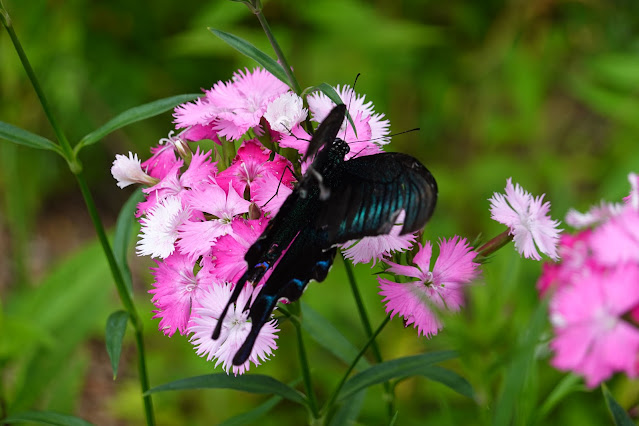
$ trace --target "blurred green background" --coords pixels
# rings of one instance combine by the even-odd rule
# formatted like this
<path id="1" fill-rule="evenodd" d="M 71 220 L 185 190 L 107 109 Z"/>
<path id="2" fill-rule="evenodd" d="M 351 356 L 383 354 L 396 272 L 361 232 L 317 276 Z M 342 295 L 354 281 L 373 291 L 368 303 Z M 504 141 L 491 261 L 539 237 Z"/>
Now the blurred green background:
<path id="1" fill-rule="evenodd" d="M 321 83 L 351 84 L 359 72 L 358 90 L 391 120 L 394 133 L 418 126 L 421 131 L 396 137 L 389 148 L 417 156 L 436 176 L 440 191 L 437 212 L 427 227 L 427 238 L 484 235 L 487 239 L 503 230 L 489 219 L 487 199 L 511 177 L 534 194 L 546 193 L 555 219 L 562 219 L 570 206 L 583 210 L 602 199 L 618 200 L 628 192 L 627 172 L 639 170 L 639 5 L 636 0 L 490 0 L 482 1 L 364 0 L 264 1 L 264 11 L 303 88 Z M 142 424 L 143 418 L 135 365 L 135 347 L 127 336 L 119 378 L 114 383 L 104 348 L 104 326 L 108 314 L 120 306 L 77 187 L 65 164 L 51 153 L 25 149 L 4 142 L 0 144 L 0 395 L 6 410 L 46 409 L 75 414 L 100 425 Z M 206 31 L 208 26 L 241 36 L 270 54 L 271 50 L 256 19 L 243 5 L 227 1 L 196 2 L 4 0 L 27 54 L 69 138 L 75 141 L 126 108 L 165 97 L 195 92 L 229 78 L 234 70 L 255 65 Z M 600 391 L 573 393 L 540 418 L 539 407 L 564 375 L 548 367 L 549 354 L 544 343 L 529 349 L 522 342 L 539 302 L 534 287 L 541 268 L 538 262 L 522 261 L 508 246 L 486 267 L 483 282 L 470 290 L 467 310 L 446 320 L 446 329 L 432 340 L 422 338 L 396 318 L 381 335 L 380 344 L 385 359 L 440 349 L 458 349 L 461 359 L 446 365 L 466 377 L 477 391 L 475 402 L 423 378 L 404 381 L 397 388 L 398 425 L 492 424 L 499 404 L 513 404 L 513 424 L 599 425 L 610 422 Z M 104 221 L 111 227 L 131 189 L 119 190 L 109 172 L 115 153 L 137 152 L 141 157 L 172 128 L 170 112 L 111 134 L 101 143 L 84 150 L 81 157 Z M 151 318 L 149 260 L 131 256 L 138 308 L 147 321 L 146 336 L 152 386 L 183 377 L 213 372 L 213 365 L 197 357 L 184 337 L 164 338 Z M 154 399 L 159 424 L 209 425 L 219 423 L 264 401 L 266 397 L 234 392 L 208 390 L 158 394 Z M 5 31 L 0 32 L 0 120 L 55 139 Z M 365 342 L 341 264 L 339 260 L 325 283 L 311 285 L 303 300 L 332 320 L 337 328 L 359 345 Z M 293 328 L 284 324 L 273 360 L 253 370 L 289 382 L 298 376 Z M 308 339 L 320 399 L 326 397 L 345 369 L 341 363 Z M 375 325 L 385 317 L 372 269 L 365 265 L 355 269 Z M 307 421 L 303 410 L 284 401 L 261 424 L 298 425 Z M 360 424 L 382 424 L 381 385 L 368 390 Z M 625 408 L 638 405 L 638 383 L 615 377 L 610 388 Z"/>

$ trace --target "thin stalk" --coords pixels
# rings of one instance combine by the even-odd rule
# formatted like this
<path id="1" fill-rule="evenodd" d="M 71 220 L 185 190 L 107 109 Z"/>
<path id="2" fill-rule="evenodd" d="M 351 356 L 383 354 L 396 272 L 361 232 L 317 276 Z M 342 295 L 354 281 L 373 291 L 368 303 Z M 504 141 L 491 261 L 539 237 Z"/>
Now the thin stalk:
<path id="1" fill-rule="evenodd" d="M 249 7 L 258 19 L 275 53 L 289 80 L 291 86 L 296 94 L 300 95 L 302 91 L 300 86 L 295 77 L 290 66 L 287 61 L 285 56 L 273 34 L 267 21 L 262 11 L 262 8 L 258 1 L 253 4 L 249 4 Z"/>
<path id="2" fill-rule="evenodd" d="M 120 298 L 129 315 L 136 334 L 136 343 L 138 347 L 138 360 L 140 381 L 143 394 L 149 389 L 149 384 L 144 353 L 142 333 L 142 324 L 126 286 L 116 261 L 94 201 L 82 172 L 82 167 L 75 157 L 70 144 L 52 111 L 36 76 L 13 28 L 10 16 L 0 2 L 0 19 L 8 32 L 24 68 L 37 95 L 47 117 L 62 148 L 62 153 L 77 181 L 89 214 L 106 257 Z M 147 425 L 151 426 L 155 424 L 151 396 L 143 396 Z"/>
<path id="3" fill-rule="evenodd" d="M 305 388 L 310 411 L 314 420 L 318 418 L 318 407 L 312 384 L 309 364 L 303 340 L 302 332 L 302 328 L 299 317 L 293 314 L 286 309 L 279 309 L 291 322 L 295 328 L 298 345 L 298 350 Z"/>
<path id="4" fill-rule="evenodd" d="M 486 257 L 492 254 L 509 243 L 513 240 L 513 236 L 510 230 L 506 230 L 500 234 L 490 240 L 484 244 L 476 250 L 477 254 L 475 261 Z"/>
<path id="5" fill-rule="evenodd" d="M 377 363 L 383 362 L 382 356 L 374 337 L 369 318 L 364 305 L 350 264 L 342 253 L 342 256 L 347 274 L 349 283 L 357 306 L 361 321 L 364 327 L 367 337 L 372 340 L 370 344 L 374 357 Z M 387 411 L 390 419 L 393 417 L 395 409 L 394 404 L 395 399 L 394 390 L 390 384 L 390 382 L 383 382 L 385 400 L 387 401 Z"/>
<path id="6" fill-rule="evenodd" d="M 45 114 L 53 129 L 57 139 L 63 151 L 65 157 L 73 174 L 78 173 L 81 169 L 81 165 L 74 156 L 71 146 L 63 131 L 54 115 L 52 110 L 42 89 L 30 63 L 13 27 L 11 18 L 6 9 L 0 7 L 0 18 L 8 33 L 25 71 L 39 99 Z"/>
<path id="7" fill-rule="evenodd" d="M 390 315 L 387 316 L 380 325 L 370 337 L 366 344 L 365 344 L 349 366 L 349 367 L 343 376 L 340 382 L 331 395 L 323 410 L 330 411 L 338 396 L 341 390 L 358 362 L 369 347 L 369 346 L 374 345 L 376 338 L 390 321 Z M 390 385 L 388 381 L 387 383 Z"/>
<path id="8" fill-rule="evenodd" d="M 115 258 L 110 244 L 107 237 L 88 186 L 82 173 L 75 175 L 86 205 L 88 211 L 107 260 L 116 285 L 117 290 L 122 303 L 129 314 L 132 325 L 134 327 L 138 358 L 138 369 L 147 425 L 151 426 L 155 424 L 152 399 L 150 395 L 144 395 L 150 389 L 146 364 L 143 336 L 143 326 L 132 299 L 128 291 Z"/>

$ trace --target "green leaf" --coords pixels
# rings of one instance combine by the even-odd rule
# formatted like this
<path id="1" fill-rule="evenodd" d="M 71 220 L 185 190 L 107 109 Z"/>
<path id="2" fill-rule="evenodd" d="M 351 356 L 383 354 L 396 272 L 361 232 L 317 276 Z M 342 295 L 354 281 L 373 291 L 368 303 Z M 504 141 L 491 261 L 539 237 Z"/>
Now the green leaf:
<path id="1" fill-rule="evenodd" d="M 265 394 L 275 394 L 294 402 L 305 405 L 307 400 L 303 394 L 289 386 L 269 376 L 255 374 L 236 376 L 231 376 L 224 373 L 196 376 L 178 380 L 150 389 L 146 394 L 169 391 L 192 389 L 205 389 L 222 388 L 239 390 L 252 393 Z"/>
<path id="2" fill-rule="evenodd" d="M 162 99 L 135 107 L 127 110 L 121 113 L 97 129 L 86 135 L 78 142 L 74 149 L 76 154 L 84 147 L 96 143 L 107 135 L 116 130 L 131 124 L 157 115 L 169 110 L 182 103 L 196 99 L 202 95 L 194 94 L 187 94 Z"/>
<path id="3" fill-rule="evenodd" d="M 457 357 L 457 353 L 453 351 L 439 351 L 413 356 L 400 358 L 388 361 L 375 365 L 360 373 L 354 376 L 346 382 L 337 399 L 338 401 L 342 401 L 360 390 L 379 383 L 385 382 L 391 379 L 418 374 L 425 365 L 437 363 Z"/>
<path id="4" fill-rule="evenodd" d="M 117 378 L 117 374 L 123 339 L 125 334 L 127 323 L 129 318 L 129 314 L 126 311 L 120 310 L 112 313 L 107 319 L 105 337 L 106 348 L 111 362 L 113 373 L 113 378 Z"/>
<path id="5" fill-rule="evenodd" d="M 446 386 L 460 394 L 473 399 L 475 395 L 471 385 L 467 380 L 458 374 L 450 370 L 438 366 L 426 365 L 414 373 L 438 382 Z"/>
<path id="6" fill-rule="evenodd" d="M 550 393 L 543 403 L 538 411 L 538 421 L 542 421 L 558 403 L 570 394 L 576 391 L 583 391 L 585 389 L 582 383 L 582 378 L 573 374 L 567 374 Z"/>
<path id="7" fill-rule="evenodd" d="M 339 95 L 334 89 L 334 88 L 327 83 L 322 83 L 319 85 L 312 87 L 310 92 L 318 90 L 325 94 L 328 98 L 337 105 L 345 103 L 344 102 Z M 346 110 L 346 116 L 349 122 L 353 129 L 355 135 L 357 138 L 357 130 L 353 120 L 348 110 Z"/>
<path id="8" fill-rule="evenodd" d="M 358 354 L 358 349 L 345 337 L 323 316 L 306 304 L 302 302 L 301 304 L 304 321 L 302 321 L 303 329 L 319 344 L 348 365 L 353 361 Z M 364 358 L 360 358 L 356 366 L 360 371 L 371 366 Z"/>
<path id="9" fill-rule="evenodd" d="M 521 394 L 534 362 L 535 349 L 546 324 L 547 318 L 547 302 L 539 304 L 532 317 L 528 326 L 521 335 L 518 343 L 517 354 L 507 369 L 502 390 L 496 404 L 495 415 L 493 422 L 494 426 L 504 426 L 512 424 L 512 419 L 518 406 L 518 400 Z"/>
<path id="10" fill-rule="evenodd" d="M 32 148 L 50 150 L 62 155 L 62 152 L 58 145 L 48 139 L 23 129 L 4 122 L 0 122 L 0 137 L 14 143 Z"/>
<path id="11" fill-rule="evenodd" d="M 331 419 L 330 426 L 353 425 L 357 424 L 355 421 L 359 415 L 367 392 L 367 390 L 365 389 L 356 393 L 342 403 L 335 414 Z"/>
<path id="12" fill-rule="evenodd" d="M 131 240 L 135 222 L 134 215 L 138 203 L 144 199 L 144 195 L 140 189 L 131 195 L 120 211 L 117 221 L 113 241 L 113 250 L 115 258 L 131 298 L 133 298 L 133 294 L 131 274 L 127 259 L 128 249 Z"/>
<path id="13" fill-rule="evenodd" d="M 289 81 L 285 71 L 279 63 L 269 56 L 247 41 L 232 34 L 221 31 L 211 28 L 209 28 L 210 31 L 229 45 L 246 56 L 254 60 L 277 78 L 290 87 L 291 82 Z"/>
<path id="14" fill-rule="evenodd" d="M 3 424 L 8 423 L 33 422 L 52 425 L 71 426 L 87 426 L 92 424 L 80 418 L 65 414 L 49 411 L 28 411 L 10 415 L 12 416 L 2 419 Z"/>
<path id="15" fill-rule="evenodd" d="M 616 426 L 636 426 L 628 414 L 618 402 L 614 398 L 605 385 L 602 385 L 602 391 L 606 400 L 606 404 L 609 410 L 612 415 L 614 422 Z"/>

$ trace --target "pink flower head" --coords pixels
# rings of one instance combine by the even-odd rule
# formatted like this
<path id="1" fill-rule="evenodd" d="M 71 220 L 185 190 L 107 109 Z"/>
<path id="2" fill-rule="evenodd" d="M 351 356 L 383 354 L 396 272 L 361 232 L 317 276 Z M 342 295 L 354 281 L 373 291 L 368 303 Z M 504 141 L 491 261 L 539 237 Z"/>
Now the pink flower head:
<path id="1" fill-rule="evenodd" d="M 537 250 L 556 260 L 558 259 L 557 246 L 561 229 L 557 229 L 559 222 L 551 219 L 548 213 L 550 209 L 550 202 L 543 202 L 544 195 L 535 198 L 517 183 L 514 188 L 510 177 L 505 188 L 506 195 L 495 193 L 490 200 L 491 206 L 491 217 L 498 222 L 504 224 L 510 228 L 510 234 L 514 236 L 515 247 L 524 257 L 540 260 L 540 256 Z"/>
<path id="2" fill-rule="evenodd" d="M 190 214 L 189 210 L 184 208 L 180 200 L 174 197 L 170 197 L 160 202 L 147 214 L 147 217 L 140 220 L 142 227 L 139 235 L 140 239 L 137 245 L 137 253 L 139 256 L 148 255 L 155 257 L 166 258 L 174 252 L 175 248 L 175 243 L 178 237 L 178 227 L 187 220 Z"/>
<path id="3" fill-rule="evenodd" d="M 602 202 L 601 203 L 590 208 L 589 212 L 582 213 L 572 208 L 567 212 L 565 219 L 566 223 L 576 229 L 579 229 L 591 227 L 601 223 L 614 216 L 618 215 L 621 211 L 623 206 L 620 204 Z"/>
<path id="4" fill-rule="evenodd" d="M 630 205 L 634 210 L 639 210 L 639 174 L 631 173 L 627 176 L 631 186 L 631 190 L 629 195 L 623 199 L 626 203 Z"/>
<path id="5" fill-rule="evenodd" d="M 136 154 L 129 152 L 129 157 L 124 155 L 116 154 L 116 158 L 113 163 L 111 170 L 112 175 L 116 179 L 118 187 L 123 188 L 132 184 L 137 183 L 148 185 L 153 185 L 157 183 L 157 181 L 142 170 L 140 162 Z"/>
<path id="6" fill-rule="evenodd" d="M 415 266 L 401 265 L 386 261 L 391 267 L 386 271 L 414 278 L 417 280 L 406 283 L 398 283 L 379 277 L 378 281 L 382 290 L 379 294 L 385 297 L 386 310 L 393 318 L 397 313 L 404 318 L 406 326 L 413 324 L 419 335 L 425 335 L 429 337 L 436 334 L 443 327 L 434 310 L 447 309 L 454 312 L 458 311 L 463 304 L 463 287 L 479 275 L 478 264 L 473 262 L 475 255 L 466 240 L 456 236 L 449 240 L 441 240 L 439 244 L 440 253 L 431 271 L 430 267 L 432 251 L 432 245 L 428 242 L 420 247 L 414 259 Z"/>
<path id="7" fill-rule="evenodd" d="M 283 93 L 288 91 L 288 87 L 271 74 L 263 69 L 257 68 L 251 73 L 247 70 L 235 72 L 232 81 L 226 82 L 218 82 L 211 90 L 205 91 L 205 96 L 191 103 L 187 103 L 176 107 L 174 115 L 176 124 L 180 128 L 192 126 L 203 126 L 214 130 L 218 135 L 233 140 L 237 140 L 251 128 L 258 129 L 260 120 L 266 111 L 267 105 Z"/>
<path id="8" fill-rule="evenodd" d="M 153 294 L 152 301 L 157 308 L 153 318 L 160 318 L 159 329 L 166 335 L 170 337 L 177 331 L 185 335 L 192 310 L 199 306 L 198 298 L 204 288 L 212 283 L 213 277 L 201 269 L 196 275 L 193 271 L 195 265 L 189 258 L 178 253 L 174 253 L 161 262 L 156 260 L 157 268 L 150 268 L 156 280 L 153 284 L 154 288 L 148 291 Z"/>
<path id="9" fill-rule="evenodd" d="M 175 153 L 175 146 L 173 132 L 172 130 L 167 137 L 160 139 L 158 146 L 150 148 L 152 155 L 150 158 L 141 164 L 145 171 L 151 176 L 158 179 L 164 178 L 168 172 L 172 169 L 177 160 Z"/>
<path id="10" fill-rule="evenodd" d="M 284 173 L 287 168 L 292 168 L 291 163 L 284 157 L 278 154 L 274 154 L 274 159 L 270 161 L 271 151 L 263 147 L 256 139 L 243 142 L 242 146 L 238 150 L 237 155 L 232 165 L 217 176 L 217 181 L 220 186 L 226 187 L 231 180 L 236 188 L 248 186 L 251 190 L 251 200 L 254 201 L 253 196 L 253 182 L 263 177 L 270 175 L 275 176 L 278 180 L 282 179 L 282 185 L 292 187 L 292 183 L 294 176 L 289 172 Z M 274 191 L 271 196 L 276 193 Z"/>
<path id="11" fill-rule="evenodd" d="M 545 294 L 548 290 L 571 284 L 576 280 L 582 279 L 585 275 L 590 274 L 592 270 L 600 267 L 593 258 L 590 244 L 591 230 L 585 230 L 573 235 L 563 233 L 560 235 L 559 248 L 559 255 L 561 259 L 561 263 L 545 263 L 543 266 L 543 272 L 537 283 L 537 287 L 541 295 Z"/>
<path id="12" fill-rule="evenodd" d="M 630 204 L 624 208 L 622 213 L 614 216 L 594 230 L 590 242 L 594 255 L 598 262 L 609 266 L 628 261 L 639 262 L 639 211 L 635 210 Z"/>
<path id="13" fill-rule="evenodd" d="M 412 246 L 416 238 L 415 234 L 411 234 L 399 235 L 403 226 L 405 212 L 402 211 L 396 221 L 396 223 L 389 234 L 362 238 L 358 240 L 351 240 L 341 245 L 345 257 L 349 259 L 355 264 L 373 262 L 372 268 L 377 261 L 389 256 L 394 252 L 406 250 Z"/>
<path id="14" fill-rule="evenodd" d="M 235 216 L 248 212 L 250 203 L 237 193 L 233 185 L 229 183 L 226 191 L 216 184 L 212 183 L 190 191 L 184 200 L 192 210 L 212 215 L 214 218 L 207 220 L 193 220 L 185 222 L 179 227 L 180 240 L 178 244 L 181 252 L 195 257 L 208 253 L 217 238 L 232 231 L 232 221 Z"/>
<path id="15" fill-rule="evenodd" d="M 267 219 L 249 220 L 237 218 L 232 221 L 232 232 L 219 238 L 216 242 L 212 249 L 213 263 L 210 267 L 211 273 L 221 281 L 236 282 L 248 268 L 244 258 L 250 246 L 255 242 L 265 229 L 268 223 Z"/>
<path id="16" fill-rule="evenodd" d="M 235 305 L 231 306 L 224 320 L 220 337 L 215 341 L 211 337 L 220 316 L 232 292 L 232 285 L 228 284 L 214 285 L 204 290 L 200 302 L 201 307 L 194 309 L 198 316 L 192 319 L 188 332 L 193 334 L 190 339 L 199 356 L 206 356 L 208 361 L 215 359 L 215 367 L 221 363 L 224 370 L 228 373 L 232 371 L 234 375 L 245 373 L 249 368 L 252 361 L 256 366 L 268 358 L 277 347 L 275 340 L 278 332 L 276 320 L 269 321 L 262 327 L 248 360 L 238 367 L 232 364 L 233 358 L 248 335 L 252 324 L 248 319 L 248 311 L 242 311 L 253 293 L 257 294 L 261 288 L 248 285 L 244 287 Z"/>
<path id="17" fill-rule="evenodd" d="M 639 303 L 639 266 L 633 263 L 627 263 L 610 270 L 597 271 L 577 281 L 573 285 L 560 288 L 551 301 L 550 308 L 551 320 L 554 326 L 556 336 L 550 345 L 556 354 L 551 363 L 558 369 L 573 371 L 584 376 L 589 387 L 593 387 L 610 376 L 616 371 L 624 371 L 631 377 L 637 376 L 637 358 L 639 354 L 639 330 L 620 318 Z"/>

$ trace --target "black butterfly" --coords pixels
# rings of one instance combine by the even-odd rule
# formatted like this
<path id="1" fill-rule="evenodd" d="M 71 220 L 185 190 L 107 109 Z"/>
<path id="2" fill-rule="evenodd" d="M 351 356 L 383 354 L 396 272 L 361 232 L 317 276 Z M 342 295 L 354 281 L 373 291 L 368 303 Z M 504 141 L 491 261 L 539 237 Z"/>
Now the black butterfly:
<path id="1" fill-rule="evenodd" d="M 246 282 L 257 285 L 270 267 L 280 261 L 250 307 L 246 306 L 252 325 L 251 331 L 233 359 L 234 365 L 242 365 L 248 358 L 258 335 L 280 299 L 295 301 L 299 299 L 311 279 L 321 282 L 325 279 L 337 251 L 336 245 L 350 240 L 390 233 L 401 211 L 406 212 L 401 234 L 411 233 L 421 229 L 432 215 L 437 200 L 437 185 L 431 173 L 415 158 L 402 153 L 383 153 L 343 160 L 350 148 L 347 143 L 336 137 L 345 117 L 346 106 L 342 104 L 335 107 L 318 127 L 311 140 L 304 159 L 315 156 L 307 171 L 262 234 L 245 255 L 248 269 L 237 283 L 212 335 L 213 340 L 219 338 L 223 321 L 231 304 L 236 302 Z"/>

